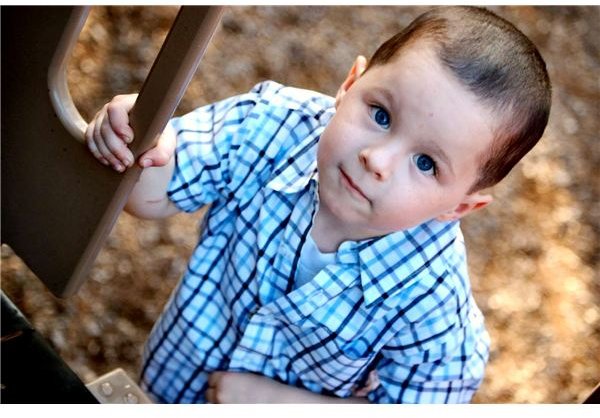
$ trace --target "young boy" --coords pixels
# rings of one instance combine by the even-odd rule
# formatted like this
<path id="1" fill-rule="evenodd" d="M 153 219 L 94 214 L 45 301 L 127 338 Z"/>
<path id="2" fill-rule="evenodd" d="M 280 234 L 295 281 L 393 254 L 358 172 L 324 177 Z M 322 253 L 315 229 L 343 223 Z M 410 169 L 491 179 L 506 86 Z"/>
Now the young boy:
<path id="1" fill-rule="evenodd" d="M 529 40 L 509 23 L 481 8 L 449 7 L 431 10 L 414 21 L 409 27 L 383 44 L 369 61 L 359 56 L 334 98 L 265 81 L 248 93 L 207 106 L 171 121 L 156 147 L 139 158 L 144 171 L 125 209 L 143 218 L 158 218 L 211 205 L 204 222 L 202 236 L 183 277 L 150 335 L 142 371 L 142 386 L 160 402 L 362 402 L 395 403 L 469 402 L 482 379 L 490 345 L 481 314 L 473 299 L 468 278 L 465 250 L 458 219 L 492 201 L 482 190 L 500 181 L 540 138 L 547 122 L 550 105 L 550 84 L 542 58 Z M 118 96 L 90 122 L 86 135 L 88 146 L 97 158 L 121 171 L 135 162 L 126 145 L 134 137 L 127 118 L 136 96 Z"/>

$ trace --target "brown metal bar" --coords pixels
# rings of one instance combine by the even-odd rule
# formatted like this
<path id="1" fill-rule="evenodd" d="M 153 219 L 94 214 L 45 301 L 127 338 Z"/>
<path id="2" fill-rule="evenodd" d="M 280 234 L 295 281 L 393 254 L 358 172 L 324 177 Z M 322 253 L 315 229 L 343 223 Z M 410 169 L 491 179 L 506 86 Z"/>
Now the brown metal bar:
<path id="1" fill-rule="evenodd" d="M 2 155 L 2 186 L 1 237 L 54 294 L 64 297 L 73 294 L 84 281 L 91 266 L 123 208 L 129 194 L 142 171 L 138 168 L 130 169 L 123 175 L 98 163 L 79 140 L 85 125 L 71 101 L 64 75 L 65 64 L 82 25 L 82 17 L 87 10 L 76 7 L 9 7 L 2 7 Z M 132 112 L 131 121 L 136 138 L 132 147 L 135 156 L 153 146 L 179 102 L 219 22 L 223 8 L 209 6 L 197 7 L 182 7 L 145 82 Z"/>

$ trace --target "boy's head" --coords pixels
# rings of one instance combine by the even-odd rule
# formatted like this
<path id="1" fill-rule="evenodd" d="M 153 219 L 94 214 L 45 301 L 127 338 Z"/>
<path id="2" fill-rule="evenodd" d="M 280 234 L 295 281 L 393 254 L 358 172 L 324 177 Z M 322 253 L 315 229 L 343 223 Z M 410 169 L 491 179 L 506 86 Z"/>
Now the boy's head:
<path id="1" fill-rule="evenodd" d="M 363 57 L 358 58 L 340 89 L 336 101 L 337 112 L 321 136 L 318 157 L 321 208 L 338 227 L 347 229 L 349 238 L 358 239 L 381 235 L 413 226 L 433 218 L 443 220 L 456 219 L 489 203 L 492 198 L 478 191 L 499 182 L 540 138 L 547 122 L 550 105 L 550 85 L 543 60 L 531 42 L 509 23 L 482 9 L 465 7 L 435 9 L 419 17 L 406 29 L 383 44 L 376 52 L 368 65 Z"/>
<path id="2" fill-rule="evenodd" d="M 470 191 L 475 191 L 495 185 L 506 176 L 513 167 L 541 138 L 548 120 L 551 102 L 551 86 L 544 61 L 531 41 L 509 22 L 484 9 L 475 7 L 444 7 L 431 10 L 417 18 L 406 28 L 380 46 L 371 59 L 367 69 L 388 63 L 406 48 L 418 41 L 429 41 L 440 61 L 449 71 L 485 105 L 492 110 L 496 119 L 496 137 L 488 154 L 483 156 L 480 175 Z"/>

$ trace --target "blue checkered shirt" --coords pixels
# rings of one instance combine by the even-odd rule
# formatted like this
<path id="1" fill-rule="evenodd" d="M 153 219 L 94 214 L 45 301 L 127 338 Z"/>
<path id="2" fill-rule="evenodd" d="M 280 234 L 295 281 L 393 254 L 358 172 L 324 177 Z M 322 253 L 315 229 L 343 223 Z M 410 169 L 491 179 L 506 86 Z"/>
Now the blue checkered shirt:
<path id="1" fill-rule="evenodd" d="M 283 383 L 327 395 L 347 398 L 361 389 L 372 403 L 411 403 L 468 402 L 482 379 L 490 345 L 480 312 L 471 295 L 463 240 L 457 222 L 430 221 L 410 229 L 369 240 L 341 243 L 334 263 L 327 266 L 310 281 L 294 287 L 299 257 L 318 204 L 316 154 L 320 134 L 334 113 L 333 98 L 267 81 L 256 86 L 251 92 L 198 109 L 171 122 L 177 133 L 176 167 L 167 194 L 181 210 L 191 212 L 211 203 L 203 224 L 201 238 L 185 273 L 156 324 L 146 345 L 142 374 L 142 386 L 160 402 L 204 402 L 208 375 L 215 370 L 254 372 Z"/>

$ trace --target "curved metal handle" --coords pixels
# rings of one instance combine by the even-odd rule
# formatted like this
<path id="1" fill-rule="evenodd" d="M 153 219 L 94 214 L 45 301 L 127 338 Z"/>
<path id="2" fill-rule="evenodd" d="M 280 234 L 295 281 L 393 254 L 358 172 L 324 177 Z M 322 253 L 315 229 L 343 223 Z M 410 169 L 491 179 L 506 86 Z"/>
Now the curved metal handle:
<path id="1" fill-rule="evenodd" d="M 155 144 L 158 136 L 174 112 L 195 72 L 200 61 L 221 19 L 224 7 L 220 6 L 182 6 L 146 79 L 131 113 L 131 125 L 134 129 L 136 140 L 132 146 L 132 150 L 136 156 Z M 54 54 L 48 72 L 48 86 L 51 103 L 58 118 L 71 135 L 81 142 L 85 141 L 84 135 L 88 124 L 79 113 L 72 99 L 67 82 L 66 69 L 69 59 L 90 11 L 90 6 L 75 7 Z"/>
<path id="2" fill-rule="evenodd" d="M 57 116 L 64 126 L 75 139 L 84 142 L 84 134 L 88 124 L 83 118 L 77 109 L 73 101 L 69 90 L 66 72 L 67 64 L 80 33 L 89 14 L 90 9 L 89 5 L 84 7 L 75 7 L 61 38 L 54 54 L 48 70 L 48 88 L 51 102 Z"/>

